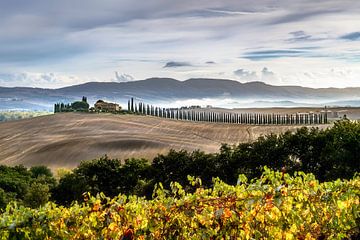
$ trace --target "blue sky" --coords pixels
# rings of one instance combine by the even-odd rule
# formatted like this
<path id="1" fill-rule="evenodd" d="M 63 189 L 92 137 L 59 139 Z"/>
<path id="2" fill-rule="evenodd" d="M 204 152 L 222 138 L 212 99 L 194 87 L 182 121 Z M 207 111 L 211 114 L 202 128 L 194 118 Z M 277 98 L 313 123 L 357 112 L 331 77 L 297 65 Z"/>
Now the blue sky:
<path id="1" fill-rule="evenodd" d="M 298 85 L 310 87 L 337 87 L 360 86 L 360 0 L 329 0 L 325 1 L 291 0 L 225 0 L 221 1 L 205 0 L 149 0 L 136 2 L 132 0 L 105 0 L 101 1 L 89 0 L 1 0 L 0 6 L 0 86 L 24 86 L 53 88 L 91 81 L 130 81 L 152 77 L 172 77 L 181 80 L 198 77 L 235 79 L 241 82 L 258 81 L 276 85 Z"/>

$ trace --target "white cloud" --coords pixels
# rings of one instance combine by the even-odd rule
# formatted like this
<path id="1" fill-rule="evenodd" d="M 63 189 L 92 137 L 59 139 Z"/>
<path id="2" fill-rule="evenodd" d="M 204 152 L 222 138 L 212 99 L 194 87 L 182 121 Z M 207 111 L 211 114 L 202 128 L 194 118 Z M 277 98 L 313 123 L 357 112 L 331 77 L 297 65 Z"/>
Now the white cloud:
<path id="1" fill-rule="evenodd" d="M 259 80 L 259 77 L 258 77 L 256 72 L 254 71 L 250 71 L 243 69 L 238 69 L 234 71 L 234 73 L 240 80 L 249 81 Z"/>
<path id="2" fill-rule="evenodd" d="M 267 67 L 264 67 L 261 72 L 262 80 L 264 82 L 272 84 L 277 84 L 278 79 L 274 72 L 270 71 Z"/>
<path id="3" fill-rule="evenodd" d="M 0 86 L 10 87 L 15 86 L 30 87 L 53 88 L 62 87 L 74 84 L 75 83 L 83 83 L 88 81 L 91 79 L 82 79 L 76 76 L 57 74 L 59 73 L 41 73 L 25 72 L 20 73 L 6 73 L 0 74 Z"/>
<path id="4" fill-rule="evenodd" d="M 118 73 L 120 72 L 115 71 L 115 78 L 111 80 L 114 82 L 124 82 L 133 81 L 134 79 L 134 77 L 128 74 L 122 73 Z"/>

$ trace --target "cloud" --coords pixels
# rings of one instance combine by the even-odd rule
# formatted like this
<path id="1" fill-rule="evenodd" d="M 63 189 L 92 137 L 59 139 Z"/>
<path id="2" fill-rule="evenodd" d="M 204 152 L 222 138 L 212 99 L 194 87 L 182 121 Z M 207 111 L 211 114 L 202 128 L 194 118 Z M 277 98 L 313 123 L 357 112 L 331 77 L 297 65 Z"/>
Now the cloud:
<path id="1" fill-rule="evenodd" d="M 242 80 L 250 81 L 257 80 L 259 79 L 256 72 L 254 71 L 248 71 L 244 69 L 238 69 L 234 71 L 234 74 L 237 76 Z"/>
<path id="2" fill-rule="evenodd" d="M 30 87 L 53 88 L 66 86 L 71 85 L 75 83 L 82 83 L 91 80 L 89 79 L 80 79 L 79 77 L 70 75 L 64 75 L 56 73 L 41 73 L 25 72 L 20 73 L 0 73 L 0 86 L 10 87 L 15 86 Z"/>
<path id="3" fill-rule="evenodd" d="M 276 74 L 267 67 L 263 67 L 259 74 L 255 71 L 251 71 L 240 68 L 233 72 L 240 80 L 247 81 L 261 81 L 270 84 L 277 84 L 279 83 L 279 79 Z"/>
<path id="4" fill-rule="evenodd" d="M 226 0 L 222 1 L 204 0 L 199 1 L 187 0 L 159 0 L 145 1 L 137 5 L 131 0 L 108 0 L 104 1 L 92 0 L 64 0 L 60 1 L 26 0 L 0 1 L 0 29 L 7 29 L 0 32 L 0 71 L 19 74 L 24 73 L 55 73 L 55 77 L 36 77 L 39 81 L 31 80 L 32 85 L 41 86 L 45 84 L 57 86 L 64 82 L 75 84 L 82 82 L 86 79 L 98 79 L 102 81 L 126 81 L 131 78 L 119 73 L 119 80 L 113 73 L 115 69 L 124 69 L 130 73 L 136 73 L 136 78 L 141 79 L 160 76 L 181 79 L 201 77 L 219 78 L 219 73 L 223 73 L 222 78 L 234 78 L 234 71 L 239 65 L 243 69 L 260 69 L 265 66 L 274 71 L 283 84 L 294 83 L 287 80 L 289 75 L 299 76 L 299 84 L 303 84 L 301 72 L 321 72 L 326 68 L 338 67 L 349 68 L 356 72 L 359 68 L 360 51 L 356 40 L 359 40 L 359 29 L 355 23 L 360 22 L 360 1 L 348 0 L 329 0 L 325 1 L 293 0 L 290 5 L 288 0 Z M 344 81 L 358 86 L 359 81 L 347 74 Z M 328 86 L 330 82 L 324 79 L 313 83 L 319 86 Z M 78 76 L 70 81 L 59 81 L 60 76 Z M 24 84 L 19 79 L 5 84 L 14 86 Z M 260 81 L 262 73 L 256 71 Z M 191 67 L 193 63 L 200 63 L 196 67 Z M 0 86 L 6 83 L 2 80 Z M 181 60 L 163 63 L 172 60 Z"/>
<path id="5" fill-rule="evenodd" d="M 193 11 L 187 14 L 188 15 L 192 16 L 211 17 L 227 17 L 237 15 L 243 15 L 254 14 L 257 12 L 253 11 L 236 11 L 224 9 L 205 9 L 203 10 L 199 10 Z"/>
<path id="6" fill-rule="evenodd" d="M 307 34 L 303 31 L 296 31 L 288 33 L 293 36 L 286 41 L 294 42 L 301 41 L 306 41 L 311 40 L 312 36 Z"/>
<path id="7" fill-rule="evenodd" d="M 277 85 L 280 83 L 280 80 L 274 72 L 269 70 L 267 67 L 264 67 L 261 72 L 261 81 L 262 81 L 266 83 Z"/>
<path id="8" fill-rule="evenodd" d="M 339 38 L 342 39 L 346 40 L 355 41 L 360 40 L 360 32 L 351 32 L 353 33 L 349 33 L 342 36 Z"/>
<path id="9" fill-rule="evenodd" d="M 170 68 L 181 67 L 185 67 L 192 66 L 189 62 L 185 62 L 169 61 L 171 62 L 167 62 L 163 67 L 164 68 Z"/>
<path id="10" fill-rule="evenodd" d="M 113 82 L 124 82 L 133 81 L 134 79 L 134 77 L 128 74 L 123 73 L 123 74 L 118 73 L 120 72 L 115 71 L 115 79 L 112 79 Z"/>
<path id="11" fill-rule="evenodd" d="M 289 85 L 297 85 L 301 81 L 303 86 L 316 87 L 325 87 L 317 85 L 320 82 L 327 82 L 328 84 L 326 87 L 331 86 L 341 88 L 349 86 L 357 86 L 353 85 L 356 80 L 360 78 L 360 70 L 354 70 L 350 68 L 346 67 L 337 67 L 335 68 L 324 69 L 323 71 L 309 71 L 305 68 L 297 73 L 295 74 L 291 74 L 281 77 L 285 78 Z"/>
<path id="12" fill-rule="evenodd" d="M 270 71 L 267 67 L 264 67 L 261 72 L 262 72 L 262 77 L 274 77 L 275 76 L 274 72 Z"/>
<path id="13" fill-rule="evenodd" d="M 296 11 L 274 19 L 269 22 L 270 25 L 285 24 L 296 22 L 300 22 L 306 20 L 324 15 L 328 15 L 336 13 L 340 13 L 343 11 L 340 9 L 327 9 L 323 8 L 323 9 L 316 10 L 312 10 L 306 9 L 304 12 L 304 8 L 302 11 L 298 9 Z"/>
<path id="14" fill-rule="evenodd" d="M 297 49 L 287 49 L 285 50 L 281 49 L 279 50 L 273 50 L 253 51 L 247 52 L 241 57 L 247 59 L 256 61 L 257 60 L 272 59 L 277 58 L 290 57 L 294 57 L 303 56 L 309 51 Z"/>

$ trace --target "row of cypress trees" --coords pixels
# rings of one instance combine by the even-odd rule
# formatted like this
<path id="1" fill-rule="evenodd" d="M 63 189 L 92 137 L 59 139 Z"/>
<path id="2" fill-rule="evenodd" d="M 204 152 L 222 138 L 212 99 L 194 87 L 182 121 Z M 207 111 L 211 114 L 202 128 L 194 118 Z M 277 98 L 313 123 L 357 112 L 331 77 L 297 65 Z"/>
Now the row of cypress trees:
<path id="1" fill-rule="evenodd" d="M 87 97 L 83 96 L 81 101 L 76 101 L 72 103 L 55 103 L 54 106 L 54 113 L 64 112 L 83 111 L 88 111 L 89 107 L 89 105 L 87 101 Z"/>
<path id="2" fill-rule="evenodd" d="M 269 114 L 247 113 L 240 113 L 218 112 L 207 111 L 196 109 L 170 108 L 162 108 L 140 102 L 136 104 L 132 97 L 128 102 L 128 110 L 133 113 L 152 116 L 180 120 L 223 123 L 244 124 L 267 125 L 272 124 L 279 125 L 324 124 L 328 123 L 327 112 L 321 113 L 307 113 L 287 114 L 283 115 L 279 114 Z"/>

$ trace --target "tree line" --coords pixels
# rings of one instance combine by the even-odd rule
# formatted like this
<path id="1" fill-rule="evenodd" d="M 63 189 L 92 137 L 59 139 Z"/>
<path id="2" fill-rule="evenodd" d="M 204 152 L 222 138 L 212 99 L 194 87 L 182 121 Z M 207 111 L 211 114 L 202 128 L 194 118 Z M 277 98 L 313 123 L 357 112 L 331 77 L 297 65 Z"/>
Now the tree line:
<path id="1" fill-rule="evenodd" d="M 187 175 L 201 178 L 205 187 L 212 187 L 212 178 L 217 177 L 229 184 L 236 184 L 239 174 L 245 174 L 250 180 L 260 176 L 265 166 L 277 171 L 283 171 L 291 174 L 297 171 L 312 173 L 321 181 L 327 181 L 352 178 L 360 169 L 360 123 L 347 120 L 343 120 L 335 123 L 333 127 L 324 130 L 303 127 L 294 132 L 288 132 L 278 135 L 272 134 L 260 137 L 256 141 L 249 143 L 242 143 L 232 146 L 223 143 L 218 153 L 206 153 L 199 150 L 191 152 L 183 150 L 171 150 L 166 154 L 160 154 L 151 161 L 144 159 L 129 159 L 122 161 L 105 156 L 99 159 L 81 162 L 78 167 L 60 177 L 57 182 L 47 167 L 33 167 L 28 170 L 22 166 L 8 167 L 0 166 L 0 208 L 12 200 L 17 200 L 29 206 L 37 206 L 42 204 L 45 200 L 50 199 L 60 204 L 69 205 L 73 200 L 83 201 L 83 193 L 88 192 L 92 194 L 103 192 L 107 196 L 112 197 L 121 193 L 131 195 L 145 196 L 151 198 L 155 183 L 162 182 L 165 188 L 169 187 L 170 183 L 176 181 L 191 192 L 192 186 L 188 184 Z"/>
<path id="2" fill-rule="evenodd" d="M 58 103 L 54 104 L 54 113 L 65 112 L 73 112 L 75 111 L 88 112 L 90 106 L 87 101 L 87 97 L 83 96 L 81 101 L 76 101 L 72 103 Z"/>
<path id="3" fill-rule="evenodd" d="M 132 97 L 128 102 L 128 111 L 134 113 L 139 114 L 159 117 L 180 120 L 192 121 L 213 122 L 221 123 L 244 124 L 267 125 L 298 125 L 304 124 L 308 125 L 317 124 L 328 124 L 328 119 L 326 107 L 324 113 L 305 113 L 287 114 L 283 115 L 279 114 L 240 113 L 204 111 L 199 108 L 195 109 L 177 108 L 164 108 L 158 107 L 140 102 L 136 103 Z"/>

